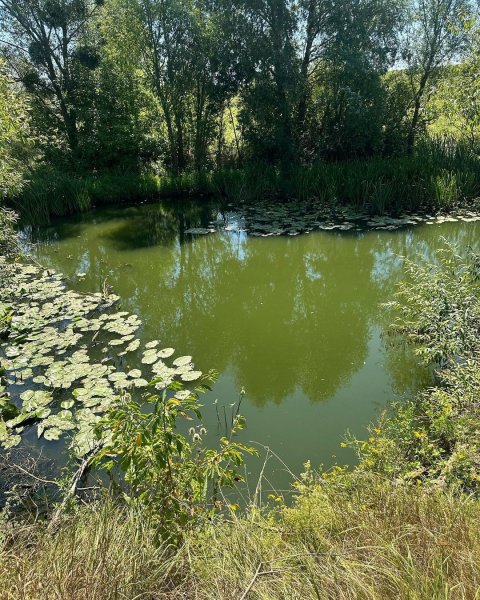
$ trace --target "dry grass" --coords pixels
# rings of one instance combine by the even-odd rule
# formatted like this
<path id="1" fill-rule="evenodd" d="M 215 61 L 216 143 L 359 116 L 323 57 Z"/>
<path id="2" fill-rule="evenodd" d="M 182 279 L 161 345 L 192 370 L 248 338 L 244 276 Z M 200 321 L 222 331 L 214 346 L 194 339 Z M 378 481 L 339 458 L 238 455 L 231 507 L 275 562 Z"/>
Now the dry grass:
<path id="1" fill-rule="evenodd" d="M 191 587 L 198 590 L 195 598 L 224 600 L 241 597 L 242 591 L 255 579 L 248 598 L 267 599 L 395 599 L 435 600 L 480 598 L 480 505 L 472 500 L 449 497 L 438 491 L 410 490 L 395 486 L 370 476 L 360 481 L 357 476 L 348 475 L 331 482 L 305 489 L 293 508 L 283 509 L 277 523 L 259 518 L 239 519 L 204 536 L 202 543 L 194 542 L 190 547 L 192 582 Z"/>
<path id="2" fill-rule="evenodd" d="M 189 536 L 180 550 L 156 547 L 154 533 L 139 519 L 107 502 L 82 509 L 65 523 L 55 537 L 38 525 L 5 534 L 0 566 L 0 598 L 7 600 L 111 600 L 115 599 L 276 600 L 363 600 L 472 600 L 480 597 L 480 503 L 465 497 L 453 497 L 436 490 L 410 489 L 383 481 L 373 476 L 351 474 L 305 487 L 293 507 L 267 511 L 252 509 L 241 517 L 232 517 Z"/>
<path id="3" fill-rule="evenodd" d="M 171 559 L 172 553 L 156 544 L 154 533 L 132 513 L 117 508 L 109 500 L 80 509 L 77 514 L 64 521 L 56 534 L 52 534 L 44 523 L 4 531 L 0 567 L 0 600 L 109 600 L 143 598 L 162 598 L 171 586 L 171 581 L 174 576 L 174 564 Z"/>

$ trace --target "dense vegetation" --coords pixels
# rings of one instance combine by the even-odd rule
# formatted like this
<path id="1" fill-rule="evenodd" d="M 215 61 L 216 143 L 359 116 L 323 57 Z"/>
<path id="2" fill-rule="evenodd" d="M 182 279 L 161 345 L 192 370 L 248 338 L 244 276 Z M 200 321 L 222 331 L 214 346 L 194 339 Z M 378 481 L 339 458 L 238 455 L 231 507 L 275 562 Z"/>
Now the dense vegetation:
<path id="1" fill-rule="evenodd" d="M 480 52 L 476 3 L 472 0 L 365 0 L 361 2 L 335 2 L 328 0 L 259 0 L 245 2 L 166 0 L 3 0 L 0 6 L 0 47 L 2 53 L 0 123 L 2 151 L 9 158 L 2 167 L 5 176 L 20 159 L 26 184 L 16 192 L 12 181 L 5 192 L 20 209 L 37 219 L 53 214 L 83 210 L 102 201 L 134 201 L 162 194 L 193 192 L 220 193 L 238 201 L 266 195 L 279 198 L 322 197 L 332 203 L 359 203 L 377 213 L 401 210 L 398 199 L 407 197 L 415 207 L 444 209 L 478 196 L 479 71 Z M 271 186 L 257 184 L 265 166 L 269 165 Z M 347 160 L 352 162 L 348 187 L 341 186 Z"/>
<path id="2" fill-rule="evenodd" d="M 387 409 L 365 440 L 345 439 L 358 452 L 358 465 L 316 472 L 308 464 L 295 482 L 293 502 L 255 492 L 252 504 L 240 508 L 228 493 L 241 478 L 244 458 L 254 451 L 235 437 L 245 424 L 240 412 L 243 393 L 232 407 L 216 449 L 205 446 L 199 398 L 216 376 L 196 370 L 190 356 L 180 356 L 154 339 L 140 348 L 138 316 L 114 309 L 117 298 L 107 286 L 93 295 L 69 291 L 59 275 L 23 260 L 14 230 L 17 215 L 0 205 L 0 418 L 2 518 L 0 525 L 0 596 L 10 599 L 233 598 L 477 599 L 480 582 L 480 445 L 479 441 L 480 255 L 445 245 L 427 262 L 405 262 L 405 277 L 385 311 L 391 316 L 390 341 L 413 347 L 420 360 L 435 373 L 432 387 Z M 97 203 L 142 200 L 160 195 L 219 194 L 239 202 L 308 201 L 366 209 L 373 213 L 448 209 L 480 197 L 480 40 L 477 3 L 467 0 L 368 0 L 345 2 L 326 0 L 0 0 L 0 200 L 40 223 L 51 215 L 85 210 Z M 70 460 L 60 477 L 20 443 L 26 430 L 33 429 L 46 440 L 66 440 Z M 22 383 L 21 402 L 11 402 L 9 384 Z"/>

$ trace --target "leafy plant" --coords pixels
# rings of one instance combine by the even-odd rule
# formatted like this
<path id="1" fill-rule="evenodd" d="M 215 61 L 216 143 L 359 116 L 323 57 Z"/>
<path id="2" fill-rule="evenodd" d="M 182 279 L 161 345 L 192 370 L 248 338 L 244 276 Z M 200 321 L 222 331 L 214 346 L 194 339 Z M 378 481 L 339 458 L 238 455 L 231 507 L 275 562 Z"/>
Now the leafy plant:
<path id="1" fill-rule="evenodd" d="M 415 262 L 404 259 L 406 279 L 399 284 L 397 299 L 389 304 L 397 313 L 394 329 L 397 333 L 405 334 L 410 342 L 414 344 L 417 353 L 426 364 L 432 364 L 443 367 L 473 355 L 480 350 L 480 255 L 471 250 L 464 256 L 459 255 L 455 247 L 445 243 L 444 247 L 437 250 L 434 261 L 422 260 Z"/>
<path id="2" fill-rule="evenodd" d="M 438 383 L 435 387 L 420 393 L 415 398 L 393 405 L 390 415 L 384 415 L 374 427 L 368 440 L 351 442 L 357 449 L 360 460 L 360 470 L 379 472 L 388 477 L 408 483 L 431 483 L 442 488 L 458 489 L 480 494 L 480 444 L 478 440 L 480 377 L 480 256 L 472 251 L 461 257 L 453 246 L 446 245 L 437 251 L 434 262 L 404 261 L 408 279 L 399 284 L 398 300 L 390 304 L 398 314 L 393 329 L 415 345 L 417 353 L 427 366 L 437 367 Z"/>
<path id="3" fill-rule="evenodd" d="M 160 537 L 178 540 L 186 529 L 214 512 L 222 504 L 218 502 L 217 494 L 224 487 L 230 487 L 242 479 L 237 470 L 243 463 L 245 454 L 255 453 L 253 449 L 232 439 L 244 426 L 244 419 L 238 414 L 234 416 L 230 435 L 220 438 L 220 450 L 203 447 L 203 438 L 207 430 L 202 426 L 190 426 L 188 436 L 179 429 L 180 421 L 192 422 L 201 420 L 199 395 L 207 390 L 215 378 L 215 373 L 211 372 L 203 376 L 192 390 L 185 389 L 184 384 L 178 381 L 173 381 L 165 385 L 160 377 L 150 384 L 151 389 L 161 388 L 161 392 L 146 393 L 143 403 L 133 400 L 129 394 L 124 394 L 115 406 L 106 414 L 97 427 L 97 435 L 106 442 L 94 460 L 94 465 L 109 474 L 115 487 L 125 501 L 141 510 L 154 524 Z"/>

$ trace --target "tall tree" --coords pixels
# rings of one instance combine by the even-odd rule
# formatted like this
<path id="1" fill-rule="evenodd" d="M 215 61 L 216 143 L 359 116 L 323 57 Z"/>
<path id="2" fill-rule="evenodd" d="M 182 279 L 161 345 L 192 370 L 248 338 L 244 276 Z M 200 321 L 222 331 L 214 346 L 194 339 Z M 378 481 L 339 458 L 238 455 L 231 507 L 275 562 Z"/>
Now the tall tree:
<path id="1" fill-rule="evenodd" d="M 85 61 L 88 65 L 95 59 L 87 49 L 79 47 L 79 41 L 83 36 L 86 24 L 102 1 L 84 0 L 0 0 L 0 23 L 2 34 L 1 44 L 3 52 L 18 77 L 43 108 L 52 117 L 72 153 L 76 151 L 78 143 L 77 113 L 76 109 L 77 91 L 74 70 L 76 61 Z"/>
<path id="2" fill-rule="evenodd" d="M 82 164 L 89 168 L 105 169 L 109 168 L 137 170 L 144 164 L 158 159 L 159 138 L 155 129 L 155 120 L 159 118 L 156 104 L 146 84 L 141 62 L 140 29 L 130 2 L 126 0 L 108 0 L 90 21 L 81 43 L 83 48 L 87 47 L 98 57 L 97 66 L 93 69 L 80 64 L 75 71 L 77 86 L 80 91 L 77 103 L 78 132 L 80 145 L 79 152 Z"/>
<path id="3" fill-rule="evenodd" d="M 293 130 L 293 118 L 298 95 L 298 58 L 295 45 L 296 19 L 296 3 L 289 0 L 239 0 L 233 4 L 237 9 L 236 17 L 243 22 L 241 30 L 245 40 L 244 56 L 242 60 L 247 73 L 246 82 L 242 92 L 242 107 L 240 118 L 244 135 L 254 155 L 265 160 L 287 164 L 294 159 L 295 153 Z"/>
<path id="4" fill-rule="evenodd" d="M 230 61 L 228 30 L 224 25 L 221 8 L 223 4 L 208 0 L 197 2 L 190 0 L 134 0 L 137 7 L 137 15 L 142 31 L 143 65 L 161 108 L 168 142 L 168 165 L 175 171 L 179 172 L 192 165 L 199 169 L 204 168 L 215 125 L 223 110 L 227 99 L 232 97 L 235 91 L 235 74 Z"/>
<path id="5" fill-rule="evenodd" d="M 429 95 L 431 85 L 442 73 L 442 67 L 453 60 L 461 58 L 468 45 L 469 35 L 472 29 L 474 22 L 473 14 L 474 4 L 471 0 L 413 0 L 406 37 L 406 45 L 403 56 L 407 66 L 411 84 L 413 100 L 412 113 L 408 135 L 407 148 L 409 154 L 413 152 L 422 112 Z"/>
<path id="6" fill-rule="evenodd" d="M 353 156 L 365 156 L 381 152 L 383 143 L 382 136 L 383 115 L 385 107 L 385 92 L 383 84 L 383 76 L 394 63 L 398 50 L 398 38 L 403 15 L 403 1 L 377 0 L 359 0 L 361 1 L 335 4 L 325 24 L 326 32 L 323 50 L 313 67 L 313 79 L 318 86 L 320 128 L 319 137 L 324 148 L 320 148 L 320 155 L 336 158 L 347 158 Z"/>

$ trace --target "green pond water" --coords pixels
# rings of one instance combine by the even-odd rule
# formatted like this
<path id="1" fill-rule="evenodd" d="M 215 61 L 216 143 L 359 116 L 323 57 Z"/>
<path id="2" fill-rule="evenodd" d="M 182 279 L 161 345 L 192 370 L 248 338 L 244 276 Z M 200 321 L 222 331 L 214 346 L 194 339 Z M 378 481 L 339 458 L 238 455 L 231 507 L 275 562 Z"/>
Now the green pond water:
<path id="1" fill-rule="evenodd" d="M 400 256 L 429 258 L 445 237 L 462 248 L 479 245 L 480 223 L 425 224 L 391 231 L 364 230 L 360 232 L 320 231 L 296 236 L 252 237 L 238 230 L 199 235 L 184 233 L 191 227 L 209 227 L 210 222 L 236 223 L 235 212 L 222 212 L 218 206 L 202 201 L 101 209 L 79 217 L 61 220 L 44 229 L 23 231 L 40 263 L 64 273 L 70 286 L 79 291 L 99 291 L 106 282 L 121 298 L 121 308 L 135 313 L 144 321 L 140 336 L 144 342 L 158 338 L 162 345 L 174 347 L 179 355 L 191 355 L 200 370 L 216 369 L 220 374 L 214 389 L 203 397 L 205 423 L 211 443 L 231 413 L 231 404 L 237 401 L 241 389 L 246 390 L 241 409 L 247 420 L 247 429 L 242 434 L 244 440 L 258 443 L 262 457 L 267 446 L 282 460 L 272 458 L 267 465 L 265 487 L 288 488 L 292 479 L 287 468 L 298 474 L 307 458 L 314 466 L 351 463 L 355 460 L 351 450 L 339 448 L 346 431 L 360 437 L 367 436 L 367 428 L 389 401 L 414 392 L 431 381 L 429 373 L 419 367 L 411 352 L 391 343 L 382 333 L 389 318 L 381 303 L 391 299 L 402 272 Z M 248 464 L 248 480 L 251 490 L 255 487 L 263 459 L 251 459 Z"/>

